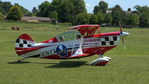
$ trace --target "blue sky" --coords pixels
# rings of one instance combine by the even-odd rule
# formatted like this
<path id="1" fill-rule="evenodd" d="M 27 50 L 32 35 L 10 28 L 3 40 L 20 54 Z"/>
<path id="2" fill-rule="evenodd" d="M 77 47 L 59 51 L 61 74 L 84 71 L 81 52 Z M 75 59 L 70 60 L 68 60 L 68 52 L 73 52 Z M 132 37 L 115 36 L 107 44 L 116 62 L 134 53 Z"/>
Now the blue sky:
<path id="1" fill-rule="evenodd" d="M 119 5 L 125 10 L 128 10 L 126 9 L 131 8 L 133 11 L 133 7 L 136 5 L 145 6 L 145 5 L 149 6 L 149 0 L 84 0 L 86 4 L 86 6 L 88 13 L 92 13 L 93 10 L 95 5 L 97 5 L 100 1 L 104 1 L 108 3 L 109 7 L 113 7 L 118 4 Z M 38 7 L 38 5 L 45 1 L 47 1 L 51 2 L 53 0 L 0 0 L 3 1 L 8 1 L 12 3 L 12 4 L 17 3 L 18 3 L 22 6 L 23 6 L 29 10 L 31 11 L 33 7 Z"/>

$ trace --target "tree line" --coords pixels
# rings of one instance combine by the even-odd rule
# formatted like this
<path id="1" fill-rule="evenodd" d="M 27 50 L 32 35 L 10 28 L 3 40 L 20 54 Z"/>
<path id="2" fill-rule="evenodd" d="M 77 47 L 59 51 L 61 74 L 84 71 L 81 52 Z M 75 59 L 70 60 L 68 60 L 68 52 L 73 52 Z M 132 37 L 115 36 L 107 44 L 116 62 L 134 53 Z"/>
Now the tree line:
<path id="1" fill-rule="evenodd" d="M 0 1 L 0 17 L 3 17 L 1 16 L 6 15 L 8 20 L 19 20 L 22 16 L 22 14 L 26 14 L 35 16 L 44 17 L 49 17 L 60 22 L 69 22 L 73 24 L 73 25 L 88 24 L 98 24 L 102 25 L 104 24 L 109 25 L 113 25 L 118 26 L 120 21 L 123 26 L 136 27 L 149 27 L 149 7 L 147 6 L 140 6 L 138 5 L 134 6 L 134 11 L 132 11 L 129 7 L 127 11 L 125 11 L 119 6 L 121 5 L 116 5 L 112 8 L 108 8 L 108 3 L 101 1 L 94 7 L 93 13 L 87 13 L 84 0 L 52 0 L 52 2 L 51 3 L 47 1 L 44 2 L 39 5 L 38 8 L 34 7 L 33 6 L 32 12 L 30 12 L 22 6 L 21 6 L 18 4 L 16 4 L 12 6 L 10 2 L 4 2 Z M 2 4 L 4 5 L 1 5 Z M 12 18 L 13 17 L 15 18 Z"/>

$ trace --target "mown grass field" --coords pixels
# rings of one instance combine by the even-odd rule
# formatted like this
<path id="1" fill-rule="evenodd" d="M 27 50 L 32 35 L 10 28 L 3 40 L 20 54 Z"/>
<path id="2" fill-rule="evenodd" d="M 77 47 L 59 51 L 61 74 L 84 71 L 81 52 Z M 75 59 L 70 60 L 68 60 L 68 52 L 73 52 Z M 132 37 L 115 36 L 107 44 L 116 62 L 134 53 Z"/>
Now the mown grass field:
<path id="1" fill-rule="evenodd" d="M 48 39 L 53 37 L 56 35 L 68 30 L 67 29 L 71 27 L 69 26 L 60 24 L 55 26 L 47 23 L 29 23 L 9 22 L 3 22 L 5 23 L 0 23 L 0 84 L 148 84 L 149 82 L 149 29 L 147 28 L 140 28 L 126 29 L 125 27 L 124 31 L 131 33 L 130 34 L 126 40 L 125 38 L 126 47 L 128 48 L 124 49 L 122 43 L 121 43 L 115 48 L 111 50 L 104 54 L 105 55 L 110 57 L 113 59 L 105 66 L 93 66 L 87 65 L 88 63 L 99 57 L 96 55 L 91 57 L 83 58 L 78 61 L 78 59 L 62 60 L 52 60 L 35 58 L 27 59 L 22 63 L 19 64 L 15 62 L 22 57 L 17 56 L 14 50 L 14 44 L 16 39 L 19 35 L 23 33 L 27 33 L 31 36 L 33 40 L 37 42 L 41 42 Z M 114 31 L 119 31 L 119 28 L 104 28 L 103 27 L 102 32 Z M 12 31 L 11 28 L 12 26 L 21 28 L 20 31 Z"/>

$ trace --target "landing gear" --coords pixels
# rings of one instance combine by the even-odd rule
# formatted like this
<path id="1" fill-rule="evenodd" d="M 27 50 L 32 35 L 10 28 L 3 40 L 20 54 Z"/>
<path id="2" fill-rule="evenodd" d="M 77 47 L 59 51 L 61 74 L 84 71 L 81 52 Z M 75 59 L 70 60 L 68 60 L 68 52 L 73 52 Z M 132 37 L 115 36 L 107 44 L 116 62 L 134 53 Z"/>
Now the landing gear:
<path id="1" fill-rule="evenodd" d="M 103 58 L 103 55 L 101 54 L 97 55 L 100 57 L 98 58 Z"/>
<path id="2" fill-rule="evenodd" d="M 22 59 L 21 59 L 17 61 L 17 63 L 21 63 L 22 61 L 26 59 L 26 58 Z"/>
<path id="3" fill-rule="evenodd" d="M 99 58 L 95 60 L 90 63 L 89 64 L 89 65 L 98 66 L 103 66 L 107 64 L 111 59 L 110 57 L 104 56 L 103 58 L 103 54 L 99 54 L 99 56 L 98 54 Z"/>
<path id="4" fill-rule="evenodd" d="M 105 53 L 100 54 L 99 55 L 98 54 L 99 58 L 103 58 L 103 54 Z"/>

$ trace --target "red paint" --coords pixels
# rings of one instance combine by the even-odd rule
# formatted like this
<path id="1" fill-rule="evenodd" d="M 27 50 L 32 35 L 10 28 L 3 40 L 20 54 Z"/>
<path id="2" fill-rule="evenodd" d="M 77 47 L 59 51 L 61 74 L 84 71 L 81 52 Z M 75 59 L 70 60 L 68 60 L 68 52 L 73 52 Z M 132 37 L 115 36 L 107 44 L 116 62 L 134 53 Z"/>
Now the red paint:
<path id="1" fill-rule="evenodd" d="M 21 29 L 19 27 L 15 28 L 15 27 L 10 28 L 13 30 L 15 30 L 19 31 Z"/>
<path id="2" fill-rule="evenodd" d="M 109 62 L 110 61 L 104 61 L 100 62 L 94 65 L 97 66 L 103 66 Z"/>
<path id="3" fill-rule="evenodd" d="M 90 53 L 90 55 L 97 54 L 101 54 L 117 46 L 111 46 L 109 47 L 98 47 L 88 48 L 84 48 L 83 51 L 85 53 Z"/>
<path id="4" fill-rule="evenodd" d="M 48 40 L 41 42 L 42 43 L 53 43 L 58 42 L 57 38 L 55 37 L 53 38 L 52 38 Z"/>
<path id="5" fill-rule="evenodd" d="M 92 37 L 97 30 L 99 29 L 99 25 L 81 25 L 74 27 L 71 29 L 76 29 L 84 36 L 88 37 Z M 85 34 L 86 32 L 86 36 Z"/>
<path id="6" fill-rule="evenodd" d="M 120 35 L 120 32 L 109 32 L 111 33 L 107 33 L 97 34 L 92 37 L 96 37 L 109 36 L 115 36 Z"/>
<path id="7" fill-rule="evenodd" d="M 35 47 L 31 48 L 15 48 L 15 50 L 18 55 L 22 55 L 29 52 L 37 50 L 42 48 L 46 48 L 44 47 Z"/>
<path id="8" fill-rule="evenodd" d="M 74 52 L 73 53 L 69 52 L 68 51 L 68 56 L 67 56 L 63 58 L 59 57 L 61 56 L 56 55 L 52 55 L 44 57 L 41 58 L 50 59 L 64 59 L 79 58 L 84 57 L 91 56 L 95 54 L 100 54 L 104 53 L 109 50 L 117 46 L 106 46 L 104 47 L 97 47 L 83 48 L 82 50 L 83 52 L 84 53 L 76 56 L 71 56 Z M 81 26 L 77 26 L 71 29 L 76 29 L 83 35 L 85 35 L 85 38 L 94 37 L 114 36 L 120 35 L 120 32 L 113 32 L 100 34 L 94 35 L 95 32 L 99 29 L 99 25 L 79 25 Z M 18 55 L 22 55 L 26 53 L 40 49 L 47 47 L 51 47 L 49 46 L 43 46 L 45 47 L 40 47 L 24 48 L 15 48 L 16 52 Z M 30 41 L 33 41 L 31 37 L 26 34 L 23 34 L 17 38 L 21 39 L 28 40 Z M 52 38 L 48 40 L 41 42 L 44 43 L 54 43 L 58 42 L 58 41 L 55 36 L 54 38 Z M 109 61 L 105 61 L 101 62 L 96 64 L 97 65 L 103 65 L 107 63 Z M 96 41 L 96 39 L 90 39 L 88 40 L 95 41 Z M 54 44 L 54 45 L 51 46 L 58 46 Z"/>
<path id="9" fill-rule="evenodd" d="M 33 41 L 31 37 L 30 36 L 26 34 L 23 34 L 17 38 L 26 40 L 30 41 Z"/>

